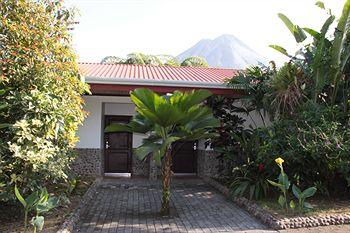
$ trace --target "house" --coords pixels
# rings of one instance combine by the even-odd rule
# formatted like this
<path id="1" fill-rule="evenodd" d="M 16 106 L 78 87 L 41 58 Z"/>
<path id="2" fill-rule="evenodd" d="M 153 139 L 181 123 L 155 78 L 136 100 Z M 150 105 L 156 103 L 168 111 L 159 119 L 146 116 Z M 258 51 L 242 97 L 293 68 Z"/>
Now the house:
<path id="1" fill-rule="evenodd" d="M 237 74 L 237 70 L 231 69 L 159 66 L 116 64 L 84 63 L 80 63 L 79 67 L 85 79 L 90 86 L 92 95 L 83 96 L 85 103 L 85 109 L 89 114 L 78 131 L 79 141 L 76 147 L 79 155 L 72 167 L 76 173 L 87 176 L 101 176 L 116 173 L 126 173 L 135 176 L 149 176 L 155 169 L 151 161 L 140 161 L 132 156 L 132 149 L 137 147 L 142 143 L 143 135 L 128 133 L 104 133 L 105 126 L 113 122 L 127 122 L 135 112 L 135 107 L 129 96 L 129 92 L 137 88 L 145 87 L 164 94 L 178 90 L 185 91 L 195 89 L 206 89 L 217 95 L 226 95 L 233 96 L 238 95 L 231 89 L 227 88 L 223 82 L 225 78 L 230 78 Z M 215 156 L 209 156 L 215 152 L 204 148 L 203 142 L 188 142 L 174 155 L 173 168 L 174 173 L 188 173 L 202 175 L 211 175 L 216 169 Z"/>

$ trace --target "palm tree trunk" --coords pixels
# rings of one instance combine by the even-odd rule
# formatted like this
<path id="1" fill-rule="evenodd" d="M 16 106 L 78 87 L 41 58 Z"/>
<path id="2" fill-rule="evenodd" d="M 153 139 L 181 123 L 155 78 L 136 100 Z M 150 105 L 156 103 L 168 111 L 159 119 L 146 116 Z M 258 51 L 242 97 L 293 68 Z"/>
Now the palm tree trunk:
<path id="1" fill-rule="evenodd" d="M 172 158 L 172 150 L 170 145 L 166 153 L 163 166 L 162 169 L 162 179 L 163 191 L 162 202 L 161 211 L 160 211 L 162 215 L 169 215 L 170 211 L 170 205 L 169 207 L 170 201 L 170 185 L 172 170 L 171 172 Z"/>

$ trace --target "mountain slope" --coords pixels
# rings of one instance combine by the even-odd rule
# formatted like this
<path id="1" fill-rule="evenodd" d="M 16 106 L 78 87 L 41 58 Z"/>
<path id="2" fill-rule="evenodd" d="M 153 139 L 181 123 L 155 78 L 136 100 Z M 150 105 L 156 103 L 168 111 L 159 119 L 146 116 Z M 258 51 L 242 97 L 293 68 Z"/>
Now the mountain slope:
<path id="1" fill-rule="evenodd" d="M 192 47 L 177 56 L 177 58 L 181 61 L 190 56 L 199 56 L 205 58 L 208 63 L 210 67 L 232 68 L 241 69 L 246 67 L 250 65 L 255 65 L 259 63 L 266 63 L 266 59 L 250 48 L 236 37 L 232 35 L 222 35 L 212 40 L 206 39 L 201 40 L 196 44 Z"/>

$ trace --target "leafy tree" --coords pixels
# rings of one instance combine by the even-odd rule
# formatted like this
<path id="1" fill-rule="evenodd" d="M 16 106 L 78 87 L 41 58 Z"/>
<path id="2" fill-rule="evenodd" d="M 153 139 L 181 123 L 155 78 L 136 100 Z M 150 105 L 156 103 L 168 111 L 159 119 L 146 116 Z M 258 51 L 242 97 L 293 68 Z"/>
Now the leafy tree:
<path id="1" fill-rule="evenodd" d="M 162 178 L 163 192 L 161 214 L 169 214 L 170 188 L 172 157 L 172 143 L 179 141 L 206 139 L 217 135 L 209 132 L 214 128 L 218 126 L 219 122 L 212 114 L 211 109 L 201 104 L 207 98 L 212 94 L 208 91 L 204 90 L 200 90 L 184 93 L 177 91 L 170 95 L 160 96 L 154 92 L 148 89 L 136 89 L 130 93 L 131 99 L 135 103 L 137 113 L 133 118 L 129 124 L 112 124 L 105 129 L 106 132 L 126 131 L 145 134 L 148 136 L 143 142 L 141 146 L 136 149 L 134 153 L 138 158 L 142 160 L 153 154 L 153 158 L 157 164 L 162 166 Z"/>
<path id="2" fill-rule="evenodd" d="M 205 59 L 201 57 L 196 56 L 192 56 L 187 58 L 181 63 L 181 66 L 196 67 L 207 67 L 209 66 Z"/>
<path id="3" fill-rule="evenodd" d="M 101 62 L 101 63 L 106 64 L 123 64 L 125 62 L 124 59 L 114 56 L 108 56 L 104 58 L 103 58 Z"/>
<path id="4" fill-rule="evenodd" d="M 204 58 L 193 56 L 195 57 L 191 57 L 187 58 L 180 64 L 176 57 L 169 55 L 148 55 L 141 53 L 132 53 L 128 54 L 126 59 L 121 58 L 114 56 L 108 56 L 102 59 L 101 63 L 116 64 L 131 64 L 144 65 L 167 66 L 172 66 L 177 67 L 181 66 L 200 67 L 208 67 L 208 65 Z"/>
<path id="5" fill-rule="evenodd" d="M 157 56 L 153 55 L 146 55 L 142 53 L 130 53 L 132 54 L 128 54 L 126 60 L 125 59 L 125 64 L 131 64 L 148 65 L 162 65 L 162 63 L 160 59 Z"/>
<path id="6" fill-rule="evenodd" d="M 32 0 L 9 0 L 0 2 L 0 88 L 1 92 L 0 103 L 6 106 L 0 110 L 0 122 L 10 124 L 10 127 L 1 128 L 0 154 L 1 158 L 0 171 L 0 182 L 6 186 L 0 192 L 0 201 L 14 200 L 13 188 L 15 184 L 24 194 L 34 190 L 48 182 L 56 182 L 66 178 L 66 170 L 72 158 L 71 150 L 77 140 L 75 133 L 79 124 L 83 121 L 85 113 L 82 109 L 83 101 L 81 94 L 88 90 L 86 85 L 81 82 L 75 55 L 71 45 L 71 35 L 68 28 L 75 14 L 62 6 L 62 1 Z"/>
<path id="7" fill-rule="evenodd" d="M 178 61 L 176 57 L 169 55 L 158 55 L 157 57 L 160 59 L 163 64 L 163 65 L 168 66 L 178 67 L 180 66 L 180 62 Z"/>

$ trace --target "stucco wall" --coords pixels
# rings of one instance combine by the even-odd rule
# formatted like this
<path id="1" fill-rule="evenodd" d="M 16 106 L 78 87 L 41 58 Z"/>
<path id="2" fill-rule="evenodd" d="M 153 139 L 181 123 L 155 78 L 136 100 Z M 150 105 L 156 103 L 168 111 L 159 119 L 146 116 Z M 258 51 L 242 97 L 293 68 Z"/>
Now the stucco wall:
<path id="1" fill-rule="evenodd" d="M 103 149 L 103 144 L 102 137 L 103 133 L 104 115 L 126 115 L 130 116 L 135 114 L 135 107 L 130 98 L 128 97 L 102 96 L 84 96 L 85 104 L 84 110 L 89 114 L 85 120 L 82 126 L 79 127 L 77 134 L 79 138 L 79 142 L 77 143 L 76 148 L 88 148 Z M 133 148 L 137 147 L 141 144 L 143 136 L 138 134 L 133 134 Z"/>

